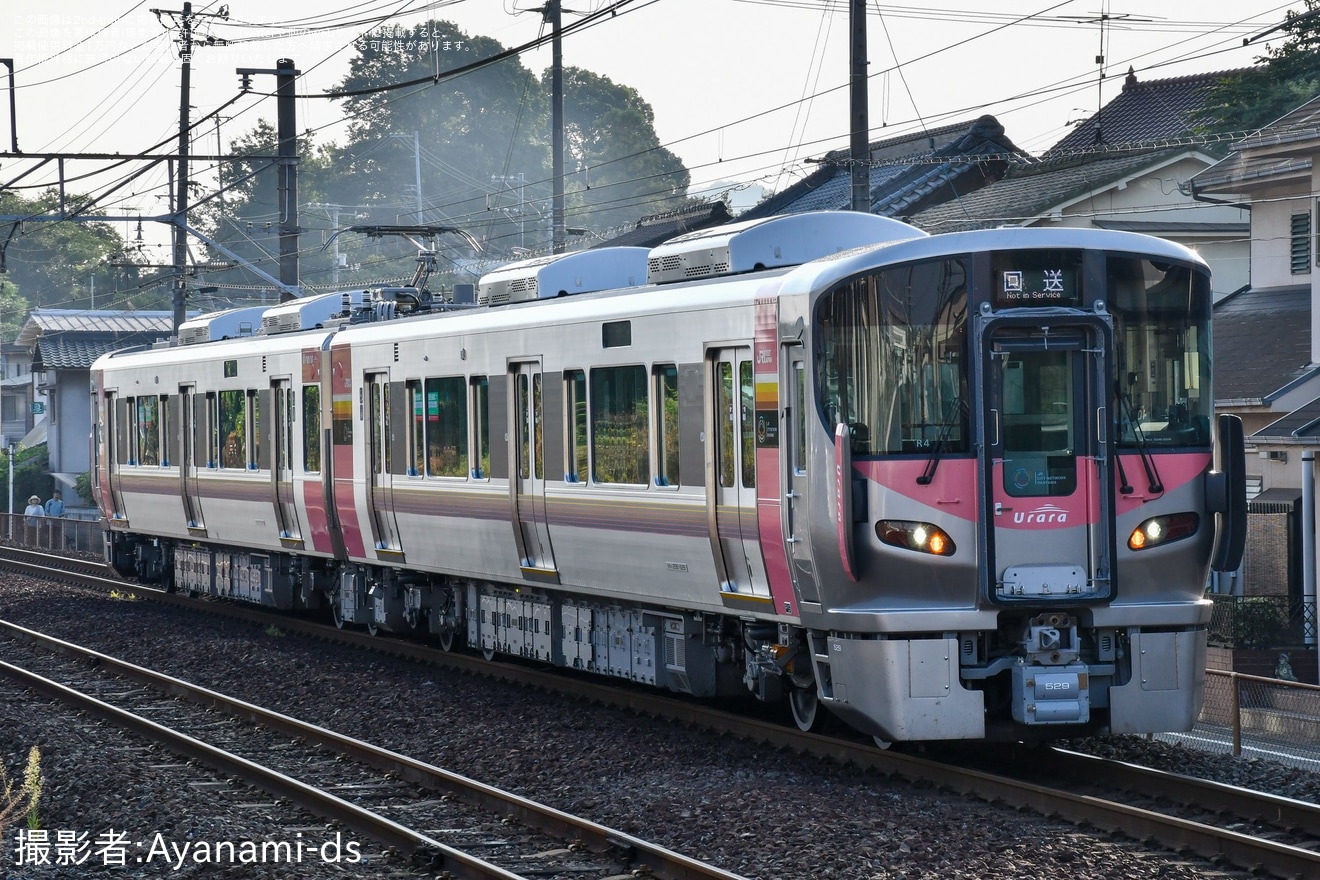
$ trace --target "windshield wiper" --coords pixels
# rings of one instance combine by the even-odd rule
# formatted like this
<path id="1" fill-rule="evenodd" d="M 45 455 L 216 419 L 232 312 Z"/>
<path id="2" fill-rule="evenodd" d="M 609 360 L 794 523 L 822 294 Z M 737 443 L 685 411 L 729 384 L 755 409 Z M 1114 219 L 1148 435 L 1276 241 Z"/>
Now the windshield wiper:
<path id="1" fill-rule="evenodd" d="M 1131 398 L 1124 392 L 1120 380 L 1115 380 L 1115 390 L 1116 396 L 1129 423 L 1132 427 L 1137 449 L 1146 475 L 1151 493 L 1161 494 L 1164 490 L 1155 465 L 1153 456 L 1150 452 L 1144 433 L 1133 411 Z M 1116 451 L 1115 458 L 1121 482 L 1120 494 L 1129 495 L 1134 491 L 1127 478 L 1120 456 Z"/>
<path id="2" fill-rule="evenodd" d="M 959 417 L 962 413 L 962 399 L 960 396 L 953 399 L 951 406 L 952 413 L 948 419 L 942 424 L 930 456 L 922 473 L 915 479 L 918 485 L 929 485 L 932 481 L 948 438 L 955 424 L 960 421 Z"/>

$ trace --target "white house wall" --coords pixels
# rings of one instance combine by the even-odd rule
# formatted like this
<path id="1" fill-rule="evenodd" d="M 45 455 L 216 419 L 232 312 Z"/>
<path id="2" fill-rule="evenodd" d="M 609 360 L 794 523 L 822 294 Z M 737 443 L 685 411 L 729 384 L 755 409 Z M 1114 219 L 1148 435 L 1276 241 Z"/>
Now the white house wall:
<path id="1" fill-rule="evenodd" d="M 1251 280 L 1251 253 L 1247 234 L 1235 237 L 1211 233 L 1157 232 L 1160 225 L 1181 224 L 1237 224 L 1245 226 L 1251 221 L 1250 211 L 1246 208 L 1193 201 L 1187 194 L 1191 177 L 1212 164 L 1207 156 L 1184 155 L 1165 164 L 1148 169 L 1127 179 L 1097 189 L 1061 206 L 1055 215 L 1032 224 L 1038 226 L 1054 224 L 1083 227 L 1106 221 L 1150 224 L 1155 234 L 1197 250 L 1211 267 L 1213 292 L 1217 298 L 1241 288 Z"/>

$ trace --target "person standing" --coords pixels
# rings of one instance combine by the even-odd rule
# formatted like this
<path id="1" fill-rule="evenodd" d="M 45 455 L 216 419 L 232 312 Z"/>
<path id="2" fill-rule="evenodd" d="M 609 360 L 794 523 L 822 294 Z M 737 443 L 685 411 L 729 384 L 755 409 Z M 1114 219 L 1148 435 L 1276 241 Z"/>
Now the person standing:
<path id="1" fill-rule="evenodd" d="M 42 505 L 39 496 L 34 495 L 29 498 L 28 504 L 24 512 L 25 536 L 25 544 L 35 544 L 40 523 L 45 514 L 45 509 Z"/>
<path id="2" fill-rule="evenodd" d="M 53 490 L 51 498 L 46 501 L 44 506 L 45 516 L 52 519 L 63 519 L 65 511 L 65 507 L 60 490 Z M 50 544 L 52 548 L 64 549 L 65 536 L 63 524 L 50 523 Z"/>

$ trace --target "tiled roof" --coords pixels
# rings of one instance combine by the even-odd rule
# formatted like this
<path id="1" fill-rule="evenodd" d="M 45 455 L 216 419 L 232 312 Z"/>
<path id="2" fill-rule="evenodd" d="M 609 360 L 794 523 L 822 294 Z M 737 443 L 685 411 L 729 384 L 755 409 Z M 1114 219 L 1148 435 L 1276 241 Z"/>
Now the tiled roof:
<path id="1" fill-rule="evenodd" d="M 981 187 L 1004 173 L 1010 157 L 1024 155 L 1004 134 L 1004 129 L 992 115 L 970 122 L 872 143 L 868 153 L 875 164 L 868 170 L 872 213 L 888 216 L 904 216 L 924 207 Z M 845 210 L 851 207 L 851 169 L 846 151 L 834 151 L 825 157 L 819 170 L 740 215 L 739 219 L 745 220 L 817 210 Z"/>
<path id="2" fill-rule="evenodd" d="M 1241 401 L 1264 402 L 1276 392 L 1305 375 L 1310 362 L 1311 308 L 1309 285 L 1283 288 L 1248 289 L 1221 299 L 1214 307 L 1214 384 L 1216 401 Z"/>
<path id="3" fill-rule="evenodd" d="M 108 352 L 139 345 L 147 344 L 159 338 L 158 334 L 57 333 L 37 339 L 34 364 L 48 370 L 71 369 L 88 369 L 99 356 Z M 168 329 L 164 335 L 169 336 Z"/>
<path id="4" fill-rule="evenodd" d="M 35 309 L 30 313 L 16 340 L 17 344 L 30 348 L 38 338 L 54 333 L 69 332 L 162 334 L 168 337 L 173 331 L 171 311 L 134 311 Z"/>
<path id="5" fill-rule="evenodd" d="M 1302 176 L 1309 181 L 1312 163 L 1310 155 L 1297 155 L 1289 152 L 1290 147 L 1320 140 L 1320 96 L 1317 96 L 1279 119 L 1233 145 L 1231 155 L 1192 178 L 1193 191 L 1212 193 L 1230 192 L 1255 180 L 1266 179 L 1272 184 L 1283 177 Z"/>
<path id="6" fill-rule="evenodd" d="M 1287 415 L 1264 427 L 1252 435 L 1252 442 L 1265 442 L 1267 438 L 1292 439 L 1320 437 L 1320 399 L 1315 399 L 1300 407 Z"/>
<path id="7" fill-rule="evenodd" d="M 1210 122 L 1204 115 L 1205 92 L 1210 86 L 1235 71 L 1221 71 L 1188 76 L 1139 82 L 1130 67 L 1121 93 L 1047 151 L 1042 158 L 1046 159 L 1107 144 L 1153 143 L 1173 138 L 1184 138 L 1195 135 L 1197 128 Z"/>
<path id="8" fill-rule="evenodd" d="M 1165 150 L 1156 152 L 1123 154 L 1087 161 L 1080 158 L 1063 159 L 1047 163 L 1012 166 L 1005 178 L 973 192 L 914 214 L 908 221 L 930 233 L 950 232 L 1021 224 L 1036 218 L 1057 206 L 1171 160 L 1186 150 Z"/>
<path id="9" fill-rule="evenodd" d="M 621 246 L 654 247 L 673 237 L 686 233 L 724 224 L 732 219 L 727 206 L 722 200 L 708 204 L 644 218 L 638 221 L 635 228 L 593 246 L 595 248 Z"/>

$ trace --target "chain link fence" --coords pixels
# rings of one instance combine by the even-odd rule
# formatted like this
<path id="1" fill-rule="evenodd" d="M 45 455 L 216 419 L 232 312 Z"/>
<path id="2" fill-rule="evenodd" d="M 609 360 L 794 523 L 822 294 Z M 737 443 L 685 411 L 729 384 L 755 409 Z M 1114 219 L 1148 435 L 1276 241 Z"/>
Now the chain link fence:
<path id="1" fill-rule="evenodd" d="M 104 521 L 97 519 L 31 517 L 20 514 L 0 514 L 0 539 L 9 545 L 70 555 L 104 558 Z"/>
<path id="2" fill-rule="evenodd" d="M 1160 734 L 1157 738 L 1212 752 L 1242 757 L 1272 760 L 1313 771 L 1320 771 L 1320 686 L 1228 671 L 1209 669 L 1207 673 L 1204 704 L 1197 725 L 1187 733 Z"/>

